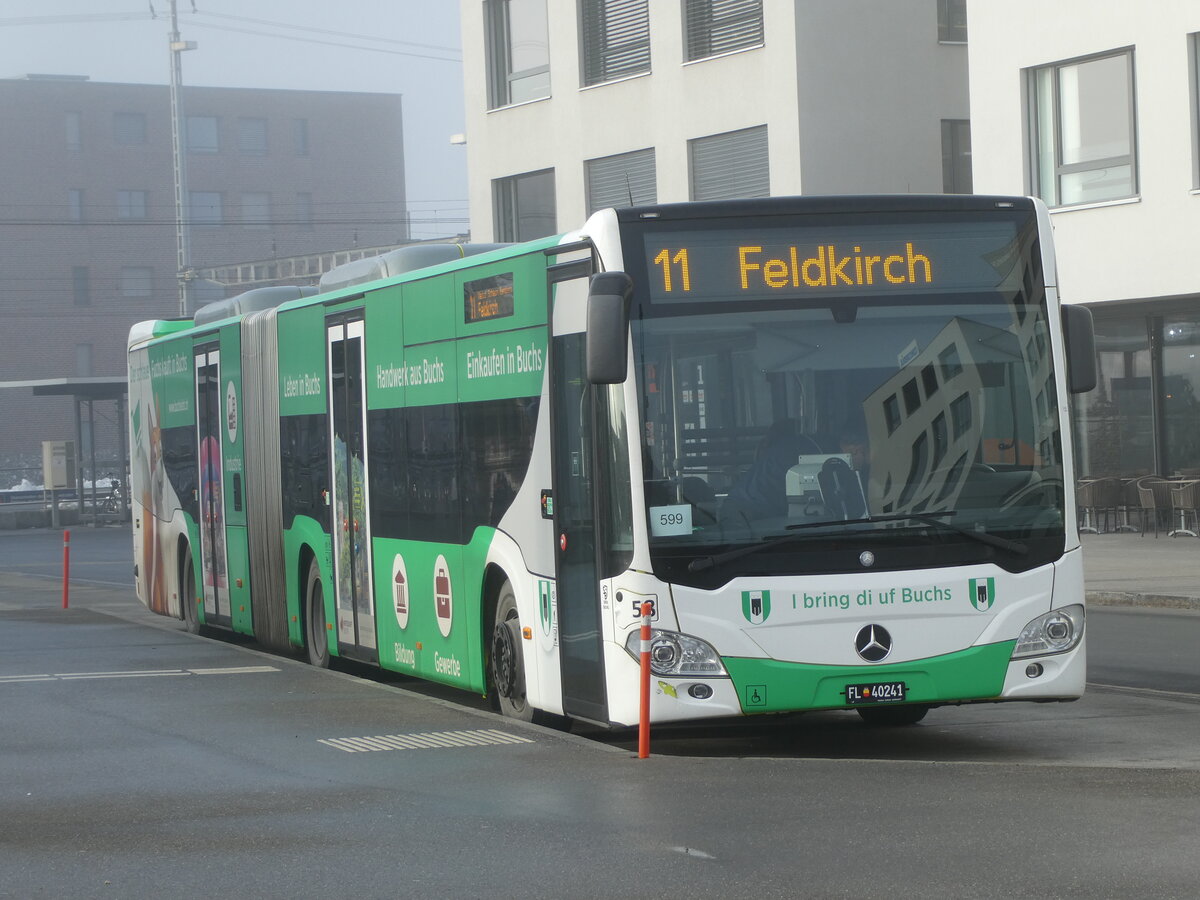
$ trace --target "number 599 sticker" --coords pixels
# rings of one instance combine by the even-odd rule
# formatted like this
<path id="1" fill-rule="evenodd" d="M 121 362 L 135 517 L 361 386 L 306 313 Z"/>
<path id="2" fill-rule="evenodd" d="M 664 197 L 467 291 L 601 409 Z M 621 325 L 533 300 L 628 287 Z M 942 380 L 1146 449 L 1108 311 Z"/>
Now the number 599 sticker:
<path id="1" fill-rule="evenodd" d="M 688 504 L 650 507 L 649 512 L 651 535 L 656 536 L 690 535 L 692 531 L 692 507 Z"/>

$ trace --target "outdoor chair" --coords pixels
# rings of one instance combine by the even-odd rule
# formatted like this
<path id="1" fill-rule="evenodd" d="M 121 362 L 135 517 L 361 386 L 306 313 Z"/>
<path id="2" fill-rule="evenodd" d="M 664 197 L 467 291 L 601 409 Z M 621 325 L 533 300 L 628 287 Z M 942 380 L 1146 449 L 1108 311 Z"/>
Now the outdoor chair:
<path id="1" fill-rule="evenodd" d="M 1095 520 L 1096 510 L 1095 500 L 1097 479 L 1080 480 L 1077 485 L 1077 507 L 1080 515 L 1079 532 L 1084 533 L 1098 533 Z"/>
<path id="2" fill-rule="evenodd" d="M 1169 514 L 1171 510 L 1170 483 L 1158 476 L 1148 476 L 1138 481 L 1138 495 L 1139 493 L 1143 537 L 1146 531 L 1148 519 L 1152 522 L 1155 536 L 1157 539 L 1160 517 L 1163 513 Z"/>
<path id="3" fill-rule="evenodd" d="M 1120 481 L 1115 478 L 1107 477 L 1081 482 L 1078 487 L 1077 502 L 1083 513 L 1083 525 L 1079 531 L 1087 533 L 1101 533 L 1110 529 L 1110 521 L 1115 521 L 1118 509 L 1122 502 Z"/>
<path id="4" fill-rule="evenodd" d="M 1172 524 L 1171 536 L 1188 535 L 1195 537 L 1200 536 L 1200 529 L 1198 519 L 1198 500 L 1200 500 L 1200 481 L 1193 480 L 1184 482 L 1171 490 Z"/>

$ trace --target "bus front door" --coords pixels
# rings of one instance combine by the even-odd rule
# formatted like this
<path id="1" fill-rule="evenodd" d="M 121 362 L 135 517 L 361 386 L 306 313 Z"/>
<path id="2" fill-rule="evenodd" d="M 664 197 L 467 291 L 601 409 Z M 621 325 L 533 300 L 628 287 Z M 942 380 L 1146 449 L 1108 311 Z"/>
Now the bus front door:
<path id="1" fill-rule="evenodd" d="M 564 266 L 551 268 L 553 327 L 551 359 L 551 409 L 553 425 L 553 485 L 560 665 L 564 712 L 569 715 L 607 724 L 607 713 L 599 593 L 599 568 L 593 474 L 594 394 L 586 379 L 584 328 L 588 278 L 574 276 L 577 270 Z M 556 268 L 571 280 L 554 283 Z"/>
<path id="2" fill-rule="evenodd" d="M 328 318 L 327 323 L 327 355 L 329 398 L 332 513 L 331 521 L 338 650 L 339 654 L 370 662 L 378 662 L 372 589 L 366 442 L 366 400 L 364 376 L 364 326 L 362 311 Z"/>
<path id="3" fill-rule="evenodd" d="M 215 342 L 196 348 L 194 352 L 197 427 L 198 497 L 200 564 L 202 578 L 204 619 L 207 624 L 231 626 L 225 529 L 222 448 L 222 399 L 220 369 L 220 353 Z M 189 591 L 183 602 L 195 602 L 188 600 Z"/>

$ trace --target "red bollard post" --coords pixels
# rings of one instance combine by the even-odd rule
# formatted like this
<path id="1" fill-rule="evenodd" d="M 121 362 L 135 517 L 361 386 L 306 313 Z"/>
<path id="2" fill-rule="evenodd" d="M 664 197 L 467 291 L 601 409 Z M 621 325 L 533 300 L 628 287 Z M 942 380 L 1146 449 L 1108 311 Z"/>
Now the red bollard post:
<path id="1" fill-rule="evenodd" d="M 69 564 L 69 540 L 70 542 L 69 530 L 64 530 L 63 547 L 63 582 L 62 609 L 68 609 Z"/>
<path id="2" fill-rule="evenodd" d="M 640 705 L 639 728 L 639 759 L 649 758 L 650 725 L 650 675 L 651 623 L 654 607 L 652 601 L 643 601 L 641 608 L 640 661 Z"/>

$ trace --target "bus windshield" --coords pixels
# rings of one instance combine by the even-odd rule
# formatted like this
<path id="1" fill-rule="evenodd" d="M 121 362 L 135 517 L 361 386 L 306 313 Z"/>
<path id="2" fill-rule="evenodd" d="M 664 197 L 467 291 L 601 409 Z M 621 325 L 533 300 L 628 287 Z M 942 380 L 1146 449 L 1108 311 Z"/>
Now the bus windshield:
<path id="1" fill-rule="evenodd" d="M 635 303 L 632 333 L 639 400 L 648 534 L 656 574 L 677 582 L 712 585 L 742 574 L 918 568 L 989 560 L 1016 572 L 1060 556 L 1065 536 L 1059 417 L 1041 266 L 1032 215 L 1012 212 L 985 219 L 930 218 L 919 221 L 846 216 L 831 223 L 786 222 L 740 230 L 728 222 L 665 223 L 643 229 L 631 255 L 645 274 Z"/>

